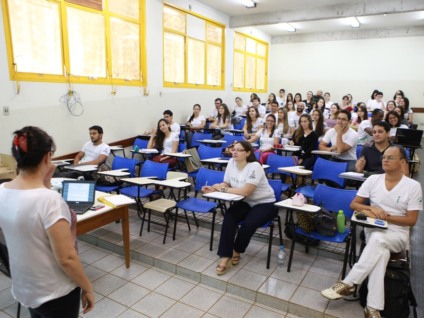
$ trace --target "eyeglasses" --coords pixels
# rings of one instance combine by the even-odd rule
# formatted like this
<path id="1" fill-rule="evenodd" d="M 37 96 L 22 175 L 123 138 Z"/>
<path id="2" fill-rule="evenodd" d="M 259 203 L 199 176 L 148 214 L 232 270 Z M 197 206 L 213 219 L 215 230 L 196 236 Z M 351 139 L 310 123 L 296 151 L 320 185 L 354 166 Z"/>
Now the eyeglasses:
<path id="1" fill-rule="evenodd" d="M 247 150 L 243 149 L 240 149 L 232 148 L 232 150 L 230 151 L 235 152 L 244 152 Z"/>
<path id="2" fill-rule="evenodd" d="M 381 156 L 380 155 L 380 159 L 383 161 L 384 160 L 392 161 L 396 159 L 403 159 L 403 157 L 399 157 L 391 155 L 383 156 L 385 155 Z"/>

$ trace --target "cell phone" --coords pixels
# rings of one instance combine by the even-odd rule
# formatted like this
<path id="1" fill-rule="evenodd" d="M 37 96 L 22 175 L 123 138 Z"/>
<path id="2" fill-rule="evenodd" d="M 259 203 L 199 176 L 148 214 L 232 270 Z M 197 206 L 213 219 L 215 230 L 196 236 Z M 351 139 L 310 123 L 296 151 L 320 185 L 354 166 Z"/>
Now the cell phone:
<path id="1" fill-rule="evenodd" d="M 95 205 L 91 207 L 90 210 L 95 211 L 100 209 L 104 207 L 104 205 Z"/>

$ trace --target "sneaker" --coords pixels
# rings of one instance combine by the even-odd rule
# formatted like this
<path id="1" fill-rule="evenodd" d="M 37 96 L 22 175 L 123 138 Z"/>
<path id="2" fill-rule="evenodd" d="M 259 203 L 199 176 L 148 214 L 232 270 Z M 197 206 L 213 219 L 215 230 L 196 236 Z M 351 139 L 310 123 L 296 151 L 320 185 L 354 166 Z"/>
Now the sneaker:
<path id="1" fill-rule="evenodd" d="M 381 318 L 380 311 L 376 309 L 366 306 L 364 310 L 364 317 L 367 318 Z"/>
<path id="2" fill-rule="evenodd" d="M 329 288 L 321 291 L 321 294 L 325 297 L 331 300 L 342 298 L 342 297 L 351 295 L 353 294 L 355 290 L 355 286 L 349 286 L 346 284 L 340 281 L 335 284 Z"/>

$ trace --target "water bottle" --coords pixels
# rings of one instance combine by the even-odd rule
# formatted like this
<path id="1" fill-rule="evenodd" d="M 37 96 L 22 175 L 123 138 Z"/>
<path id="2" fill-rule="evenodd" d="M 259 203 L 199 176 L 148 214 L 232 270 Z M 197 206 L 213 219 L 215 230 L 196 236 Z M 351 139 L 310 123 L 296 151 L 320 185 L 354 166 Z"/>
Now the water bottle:
<path id="1" fill-rule="evenodd" d="M 137 145 L 135 145 L 133 149 L 135 153 L 136 152 L 139 152 L 139 146 Z"/>
<path id="2" fill-rule="evenodd" d="M 277 257 L 277 262 L 278 268 L 282 268 L 284 263 L 285 252 L 284 249 L 284 245 L 280 245 L 280 247 Z"/>
<path id="3" fill-rule="evenodd" d="M 340 233 L 345 233 L 345 216 L 343 210 L 339 210 L 337 217 L 337 231 Z"/>

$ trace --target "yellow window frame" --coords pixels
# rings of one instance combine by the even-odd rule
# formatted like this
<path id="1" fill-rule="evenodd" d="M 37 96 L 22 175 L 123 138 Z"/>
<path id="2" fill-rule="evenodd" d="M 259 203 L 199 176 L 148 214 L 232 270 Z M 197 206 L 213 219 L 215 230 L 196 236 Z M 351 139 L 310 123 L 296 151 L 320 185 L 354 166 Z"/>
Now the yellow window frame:
<path id="1" fill-rule="evenodd" d="M 233 91 L 240 92 L 247 92 L 266 93 L 268 90 L 268 65 L 269 45 L 268 43 L 252 36 L 244 34 L 240 32 L 235 32 L 235 34 L 239 36 L 244 38 L 246 44 L 246 39 L 249 39 L 255 41 L 257 45 L 258 43 L 264 45 L 266 49 L 266 53 L 264 57 L 256 53 L 247 52 L 246 45 L 244 50 L 239 49 L 238 50 L 234 44 L 234 53 L 236 52 L 244 55 L 244 87 L 236 87 L 233 85 Z M 255 88 L 246 88 L 246 65 L 248 56 L 255 58 Z M 265 60 L 265 70 L 264 79 L 265 88 L 261 89 L 256 88 L 257 78 L 258 74 L 256 73 L 257 69 L 257 64 L 258 59 Z M 234 71 L 235 61 L 235 54 L 233 54 L 233 82 L 234 84 L 234 77 L 235 69 Z"/>
<path id="2" fill-rule="evenodd" d="M 184 37 L 184 82 L 179 83 L 167 81 L 165 79 L 165 68 L 164 64 L 165 62 L 163 59 L 163 83 L 164 87 L 177 88 L 211 89 L 212 90 L 223 90 L 225 86 L 225 30 L 226 26 L 223 24 L 191 11 L 186 10 L 168 3 L 163 3 L 163 8 L 167 7 L 185 14 L 186 16 L 191 15 L 205 21 L 205 35 L 206 33 L 207 24 L 211 24 L 222 29 L 222 36 L 221 43 L 216 43 L 218 42 L 208 40 L 206 35 L 204 42 L 205 46 L 204 81 L 205 84 L 196 84 L 188 83 L 188 43 L 187 39 L 191 38 L 187 34 L 187 22 L 185 25 L 185 33 L 181 32 L 165 27 L 164 22 L 163 23 L 163 56 L 165 56 L 165 49 L 164 36 L 165 32 L 179 35 Z M 221 76 L 221 85 L 211 85 L 207 84 L 207 77 L 208 75 L 207 70 L 208 56 L 207 47 L 210 44 L 221 47 L 221 68 L 220 72 Z"/>
<path id="3" fill-rule="evenodd" d="M 108 11 L 108 0 L 103 0 L 105 5 L 102 11 L 78 5 L 62 0 L 45 0 L 59 5 L 59 19 L 61 27 L 61 43 L 63 71 L 61 75 L 43 74 L 38 73 L 20 72 L 17 68 L 14 59 L 12 38 L 8 2 L 7 0 L 1 0 L 2 4 L 8 61 L 10 79 L 13 81 L 44 82 L 71 83 L 111 85 L 134 86 L 147 86 L 147 70 L 146 49 L 145 0 L 139 0 L 139 20 L 113 13 Z M 104 62 L 106 65 L 106 77 L 96 78 L 88 76 L 74 76 L 70 74 L 70 61 L 68 39 L 68 34 L 66 8 L 76 8 L 80 10 L 104 15 L 105 25 L 105 39 L 106 59 Z M 136 80 L 132 80 L 120 78 L 112 78 L 112 57 L 110 21 L 110 17 L 114 17 L 139 24 L 140 64 L 140 79 Z"/>

